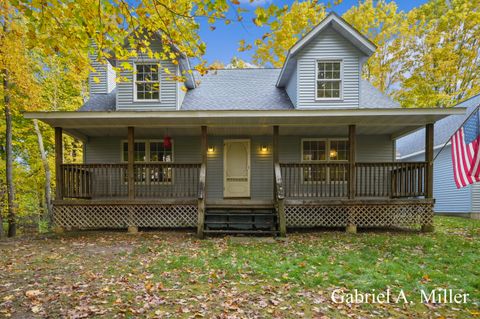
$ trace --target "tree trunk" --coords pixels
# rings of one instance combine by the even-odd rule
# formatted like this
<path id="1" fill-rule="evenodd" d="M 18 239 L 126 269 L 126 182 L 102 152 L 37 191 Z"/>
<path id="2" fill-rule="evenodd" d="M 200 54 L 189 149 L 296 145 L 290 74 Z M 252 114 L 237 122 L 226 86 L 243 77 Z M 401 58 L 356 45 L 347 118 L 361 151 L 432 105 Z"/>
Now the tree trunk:
<path id="1" fill-rule="evenodd" d="M 37 137 L 42 162 L 45 173 L 45 183 L 44 187 L 45 195 L 46 218 L 50 227 L 52 225 L 52 221 L 53 213 L 51 197 L 51 172 L 45 150 L 43 141 L 43 137 L 41 132 L 39 128 L 38 122 L 35 118 L 33 121 L 35 130 Z"/>
<path id="2" fill-rule="evenodd" d="M 12 133 L 12 120 L 10 106 L 10 98 L 8 90 L 9 83 L 8 80 L 8 70 L 3 68 L 3 79 L 4 101 L 5 111 L 6 133 L 6 173 L 7 195 L 8 214 L 7 218 L 8 222 L 8 236 L 13 238 L 16 234 L 16 224 L 15 217 L 16 213 L 15 196 L 15 190 L 13 178 L 13 156 Z"/>
<path id="3" fill-rule="evenodd" d="M 0 238 L 1 240 L 4 236 L 3 219 L 3 212 L 4 204 L 3 206 L 4 200 L 4 196 L 5 192 L 3 186 L 3 180 L 1 181 L 2 185 L 0 189 L 0 210 Z"/>

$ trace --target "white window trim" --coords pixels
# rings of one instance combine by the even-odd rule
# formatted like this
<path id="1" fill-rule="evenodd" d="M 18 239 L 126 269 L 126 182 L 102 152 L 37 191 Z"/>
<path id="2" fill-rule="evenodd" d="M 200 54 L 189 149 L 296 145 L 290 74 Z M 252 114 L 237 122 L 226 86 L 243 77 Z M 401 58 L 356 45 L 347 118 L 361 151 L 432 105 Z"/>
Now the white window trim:
<path id="1" fill-rule="evenodd" d="M 162 83 L 161 78 L 162 74 L 161 65 L 159 61 L 155 60 L 146 60 L 139 62 L 135 62 L 133 63 L 133 67 L 134 71 L 132 76 L 133 84 L 133 101 L 136 102 L 148 102 L 146 103 L 153 102 L 161 102 Z M 158 66 L 158 74 L 159 94 L 159 98 L 157 99 L 138 99 L 137 96 L 137 85 L 136 87 L 137 82 L 136 78 L 137 70 L 137 65 L 150 65 L 152 64 L 157 64 Z M 150 83 L 154 83 L 153 81 L 151 82 L 139 81 L 141 82 Z"/>
<path id="2" fill-rule="evenodd" d="M 173 139 L 171 139 L 172 147 L 172 162 L 156 161 L 150 161 L 150 142 L 161 142 L 164 140 L 158 139 L 140 139 L 138 140 L 134 140 L 134 143 L 145 143 L 145 148 L 146 156 L 145 154 L 146 161 L 135 161 L 134 163 L 142 164 L 159 163 L 174 163 L 174 148 L 175 144 Z M 175 177 L 174 169 L 172 169 L 172 174 L 170 182 L 152 182 L 148 179 L 144 182 L 139 181 L 134 183 L 137 185 L 169 185 L 174 184 L 174 175 Z M 123 148 L 125 143 L 128 143 L 128 140 L 121 140 L 120 146 L 121 152 L 120 157 L 121 163 L 128 163 L 128 159 L 126 162 L 123 157 Z M 121 176 L 122 180 L 124 180 L 124 176 Z M 123 184 L 127 184 L 126 182 Z"/>
<path id="3" fill-rule="evenodd" d="M 348 138 L 340 137 L 342 138 L 337 138 L 333 137 L 335 138 L 302 138 L 301 141 L 301 162 L 304 163 L 323 163 L 327 162 L 338 163 L 347 163 L 350 161 L 346 160 L 331 160 L 330 157 L 330 142 L 333 141 L 347 141 L 348 143 Z M 303 155 L 304 150 L 303 145 L 304 140 L 305 141 L 325 141 L 326 143 L 326 159 L 324 160 L 304 160 Z"/>
<path id="4" fill-rule="evenodd" d="M 348 143 L 348 138 L 341 137 L 343 138 L 301 138 L 301 163 L 314 163 L 312 164 L 319 163 L 348 163 L 350 160 L 330 160 L 330 141 L 347 141 Z M 326 141 L 326 160 L 304 160 L 304 141 Z M 330 183 L 332 182 L 330 179 L 330 171 L 328 168 L 326 171 L 326 177 L 325 181 L 305 181 L 303 174 L 303 170 L 301 171 L 302 177 L 301 175 L 301 180 L 302 184 Z M 343 181 L 333 181 L 338 184 L 343 183 L 347 183 Z M 347 151 L 348 153 L 348 148 Z"/>
<path id="5" fill-rule="evenodd" d="M 315 92 L 314 90 L 315 97 L 315 101 L 319 101 L 323 102 L 328 101 L 343 101 L 343 97 L 344 71 L 344 66 L 343 59 L 327 58 L 325 59 L 316 59 L 315 62 Z M 319 62 L 328 63 L 340 63 L 340 87 L 339 97 L 337 98 L 330 97 L 328 98 L 320 98 L 317 96 L 318 92 L 317 93 L 318 85 L 318 81 L 324 81 L 328 82 L 329 81 L 333 82 L 335 81 L 339 81 L 338 79 L 325 79 L 319 80 L 318 77 L 318 63 L 321 63 Z"/>

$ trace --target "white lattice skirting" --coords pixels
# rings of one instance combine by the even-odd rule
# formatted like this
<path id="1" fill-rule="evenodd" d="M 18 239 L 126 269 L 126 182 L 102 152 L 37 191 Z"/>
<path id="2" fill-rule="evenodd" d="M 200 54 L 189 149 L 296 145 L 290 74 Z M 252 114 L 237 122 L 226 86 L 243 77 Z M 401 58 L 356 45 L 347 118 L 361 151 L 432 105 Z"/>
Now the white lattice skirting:
<path id="1" fill-rule="evenodd" d="M 92 205 L 69 205 L 54 205 L 54 221 L 57 226 L 68 229 L 126 228 L 129 226 L 167 228 L 196 227 L 197 223 L 197 205 L 176 204 L 174 205 L 138 204 L 104 205 L 100 204 Z"/>
<path id="2" fill-rule="evenodd" d="M 286 205 L 285 208 L 287 227 L 344 227 L 350 224 L 354 224 L 360 227 L 381 227 L 404 226 L 427 225 L 432 225 L 433 221 L 433 204 L 429 203 L 393 204 L 378 204 L 370 203 L 363 205 L 356 204 L 352 205 Z"/>

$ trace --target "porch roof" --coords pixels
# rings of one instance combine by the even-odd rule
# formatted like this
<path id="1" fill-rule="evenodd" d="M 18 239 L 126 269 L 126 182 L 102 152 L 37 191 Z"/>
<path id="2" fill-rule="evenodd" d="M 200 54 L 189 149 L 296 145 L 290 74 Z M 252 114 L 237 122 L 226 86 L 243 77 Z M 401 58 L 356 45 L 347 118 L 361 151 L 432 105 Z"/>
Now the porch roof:
<path id="1" fill-rule="evenodd" d="M 457 108 L 448 109 L 421 108 L 403 109 L 390 108 L 386 109 L 296 109 L 263 111 L 255 110 L 202 110 L 156 111 L 88 112 L 29 112 L 24 114 L 26 118 L 40 120 L 54 127 L 62 127 L 66 133 L 78 137 L 91 135 L 91 128 L 101 128 L 110 130 L 130 126 L 141 128 L 163 128 L 168 127 L 197 128 L 202 125 L 213 127 L 266 127 L 276 125 L 283 127 L 331 127 L 346 126 L 355 124 L 365 131 L 361 134 L 369 134 L 368 129 L 372 129 L 370 134 L 391 134 L 392 138 L 397 138 L 413 131 L 429 123 L 433 123 L 450 115 L 465 115 L 466 108 Z"/>

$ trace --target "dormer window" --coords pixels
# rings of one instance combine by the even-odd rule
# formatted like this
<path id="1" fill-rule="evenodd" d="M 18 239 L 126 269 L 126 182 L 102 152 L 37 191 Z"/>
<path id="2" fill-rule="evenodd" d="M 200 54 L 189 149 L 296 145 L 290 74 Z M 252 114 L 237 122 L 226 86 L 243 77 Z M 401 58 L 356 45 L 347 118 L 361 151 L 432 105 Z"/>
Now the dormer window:
<path id="1" fill-rule="evenodd" d="M 342 61 L 333 61 L 317 60 L 317 70 L 316 93 L 316 99 L 323 100 L 341 99 L 342 93 Z"/>
<path id="2" fill-rule="evenodd" d="M 140 64 L 135 64 L 135 82 L 134 86 L 135 90 L 134 95 L 136 101 L 160 101 L 160 77 L 159 64 L 155 63 L 142 63 Z"/>

